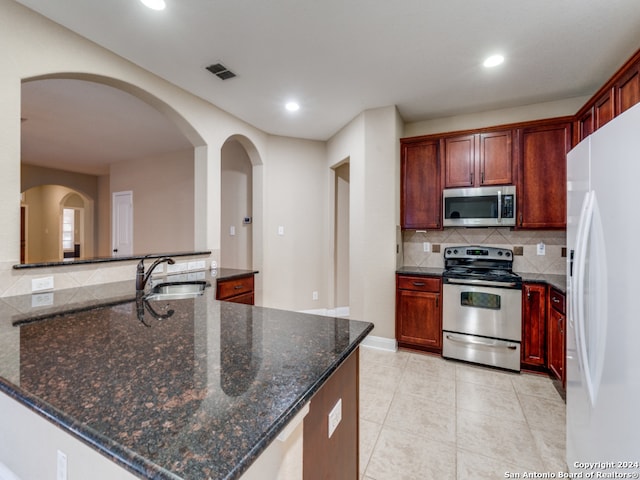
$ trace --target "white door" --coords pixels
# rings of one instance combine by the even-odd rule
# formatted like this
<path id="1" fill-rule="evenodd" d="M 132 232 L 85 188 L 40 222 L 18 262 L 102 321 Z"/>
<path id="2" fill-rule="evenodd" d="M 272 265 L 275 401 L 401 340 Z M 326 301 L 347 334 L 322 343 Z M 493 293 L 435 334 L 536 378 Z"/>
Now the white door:
<path id="1" fill-rule="evenodd" d="M 112 225 L 112 256 L 129 256 L 133 254 L 133 208 L 132 191 L 127 191 L 123 192 L 113 192 Z"/>

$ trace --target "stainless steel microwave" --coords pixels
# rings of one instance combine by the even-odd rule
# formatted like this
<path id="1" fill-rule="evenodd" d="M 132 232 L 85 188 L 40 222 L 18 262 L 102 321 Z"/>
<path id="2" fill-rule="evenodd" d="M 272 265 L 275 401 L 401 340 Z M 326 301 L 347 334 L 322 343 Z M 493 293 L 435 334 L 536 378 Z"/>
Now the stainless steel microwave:
<path id="1" fill-rule="evenodd" d="M 443 227 L 450 227 L 455 226 L 472 227 L 503 226 L 515 226 L 516 222 L 515 216 L 516 208 L 516 191 L 514 185 L 508 186 L 446 189 L 443 192 Z"/>

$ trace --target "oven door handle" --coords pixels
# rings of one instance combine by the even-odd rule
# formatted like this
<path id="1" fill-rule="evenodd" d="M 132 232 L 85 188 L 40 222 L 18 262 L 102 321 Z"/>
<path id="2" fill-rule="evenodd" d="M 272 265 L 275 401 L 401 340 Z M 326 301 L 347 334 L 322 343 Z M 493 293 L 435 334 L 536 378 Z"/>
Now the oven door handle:
<path id="1" fill-rule="evenodd" d="M 518 283 L 514 282 L 504 282 L 494 281 L 475 279 L 454 279 L 450 278 L 445 281 L 448 283 L 454 284 L 469 285 L 485 286 L 508 287 L 516 287 Z"/>
<path id="2" fill-rule="evenodd" d="M 496 348 L 498 347 L 505 348 L 512 350 L 516 350 L 518 346 L 511 344 L 502 344 L 495 342 L 489 342 L 491 341 L 486 342 L 464 338 L 457 337 L 453 335 L 447 334 L 446 338 L 452 341 L 460 343 L 472 344 L 486 346 Z"/>

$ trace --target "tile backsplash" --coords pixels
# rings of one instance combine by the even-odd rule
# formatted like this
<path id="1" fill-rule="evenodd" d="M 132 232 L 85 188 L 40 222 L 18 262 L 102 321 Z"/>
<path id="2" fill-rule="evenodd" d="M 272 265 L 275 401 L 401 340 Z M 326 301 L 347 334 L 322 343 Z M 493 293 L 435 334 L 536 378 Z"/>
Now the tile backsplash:
<path id="1" fill-rule="evenodd" d="M 517 253 L 518 247 L 522 247 L 522 255 L 514 255 L 513 269 L 517 272 L 553 274 L 565 274 L 566 268 L 566 258 L 562 255 L 566 245 L 566 231 L 519 231 L 506 228 L 446 228 L 441 231 L 421 231 L 407 230 L 402 233 L 403 247 L 403 264 L 407 266 L 434 267 L 444 267 L 443 255 L 444 249 L 450 246 L 467 245 L 475 245 L 490 246 L 513 249 Z M 439 252 L 424 252 L 424 242 L 430 242 L 433 251 L 439 246 Z M 537 255 L 537 246 L 541 243 L 545 243 L 545 255 Z"/>

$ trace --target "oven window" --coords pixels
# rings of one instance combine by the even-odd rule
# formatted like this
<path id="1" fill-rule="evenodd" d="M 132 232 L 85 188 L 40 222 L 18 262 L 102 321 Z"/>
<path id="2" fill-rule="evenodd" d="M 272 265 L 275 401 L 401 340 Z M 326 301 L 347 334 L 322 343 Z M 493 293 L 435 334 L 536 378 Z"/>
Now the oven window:
<path id="1" fill-rule="evenodd" d="M 482 292 L 461 292 L 461 305 L 464 306 L 489 309 L 499 310 L 501 306 L 501 299 L 500 295 L 493 294 Z"/>

